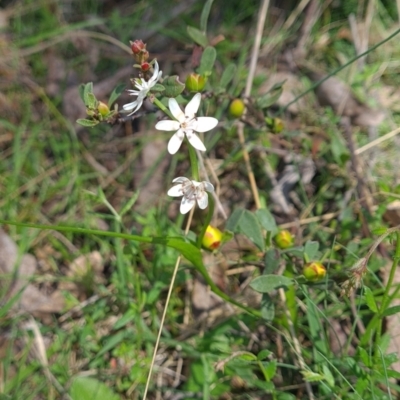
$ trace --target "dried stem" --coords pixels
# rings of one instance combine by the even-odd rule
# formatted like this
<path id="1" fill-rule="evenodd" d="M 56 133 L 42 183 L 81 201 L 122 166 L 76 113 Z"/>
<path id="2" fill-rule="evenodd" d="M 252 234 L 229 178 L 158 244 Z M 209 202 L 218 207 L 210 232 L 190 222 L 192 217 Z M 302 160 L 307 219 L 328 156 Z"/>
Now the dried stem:
<path id="1" fill-rule="evenodd" d="M 161 319 L 160 326 L 157 337 L 150 366 L 143 397 L 143 400 L 146 400 L 148 390 L 157 353 L 159 345 L 164 324 L 168 307 L 177 273 L 181 260 L 182 256 L 180 255 L 177 259 L 174 269 L 170 284 L 165 306 L 164 307 L 163 314 Z M 187 235 L 189 231 L 193 216 L 194 212 L 194 208 L 192 208 L 189 215 L 185 230 L 185 235 Z"/>

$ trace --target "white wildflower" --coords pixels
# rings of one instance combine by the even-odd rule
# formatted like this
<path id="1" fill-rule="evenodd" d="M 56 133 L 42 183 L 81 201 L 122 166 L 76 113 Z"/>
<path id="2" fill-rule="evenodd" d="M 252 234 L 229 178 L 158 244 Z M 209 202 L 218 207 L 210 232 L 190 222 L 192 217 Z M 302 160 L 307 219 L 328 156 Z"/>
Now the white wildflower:
<path id="1" fill-rule="evenodd" d="M 200 182 L 194 181 L 189 179 L 185 177 L 178 177 L 173 180 L 173 183 L 179 183 L 168 190 L 168 195 L 174 197 L 178 197 L 183 196 L 180 207 L 180 213 L 185 214 L 191 210 L 197 201 L 197 203 L 200 209 L 205 209 L 208 205 L 208 196 L 206 192 L 213 192 L 214 188 L 212 184 L 206 181 Z"/>
<path id="2" fill-rule="evenodd" d="M 193 147 L 201 151 L 206 151 L 206 149 L 200 138 L 196 134 L 195 132 L 206 132 L 212 129 L 217 125 L 218 121 L 216 118 L 210 117 L 196 117 L 196 114 L 199 108 L 201 99 L 201 94 L 197 93 L 185 107 L 185 112 L 183 113 L 174 97 L 169 99 L 169 108 L 176 121 L 170 120 L 163 120 L 158 122 L 155 127 L 159 130 L 170 131 L 176 131 L 168 143 L 168 152 L 171 154 L 175 154 L 179 149 L 185 136 Z"/>
<path id="3" fill-rule="evenodd" d="M 147 82 L 143 79 L 135 78 L 135 87 L 139 90 L 128 90 L 130 94 L 138 97 L 135 101 L 124 105 L 123 108 L 126 111 L 132 111 L 127 115 L 131 115 L 140 109 L 144 100 L 148 94 L 148 93 L 155 85 L 161 77 L 163 71 L 159 71 L 159 66 L 156 60 L 154 66 L 154 72 L 151 78 Z"/>

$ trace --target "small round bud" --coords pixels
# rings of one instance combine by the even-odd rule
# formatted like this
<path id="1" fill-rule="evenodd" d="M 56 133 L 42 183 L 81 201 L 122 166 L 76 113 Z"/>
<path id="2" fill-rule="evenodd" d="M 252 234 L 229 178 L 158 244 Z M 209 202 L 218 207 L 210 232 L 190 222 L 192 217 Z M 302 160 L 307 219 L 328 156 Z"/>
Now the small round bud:
<path id="1" fill-rule="evenodd" d="M 141 40 L 135 40 L 134 42 L 130 42 L 131 46 L 131 51 L 132 49 L 133 54 L 138 54 L 143 50 L 146 48 L 146 44 Z"/>
<path id="2" fill-rule="evenodd" d="M 110 109 L 109 109 L 108 105 L 100 101 L 99 102 L 98 107 L 97 107 L 100 114 L 104 117 L 110 113 Z"/>
<path id="3" fill-rule="evenodd" d="M 322 280 L 326 275 L 326 269 L 322 263 L 318 262 L 312 262 L 305 264 L 303 270 L 303 274 L 304 276 L 308 281 L 315 282 Z"/>
<path id="4" fill-rule="evenodd" d="M 279 118 L 274 118 L 273 121 L 272 132 L 274 133 L 278 133 L 282 132 L 282 131 L 284 127 L 284 122 Z"/>
<path id="5" fill-rule="evenodd" d="M 291 233 L 287 230 L 281 230 L 274 238 L 275 242 L 278 248 L 282 249 L 286 249 L 293 246 L 294 240 L 294 239 Z"/>
<path id="6" fill-rule="evenodd" d="M 187 89 L 191 92 L 201 92 L 204 88 L 206 81 L 203 76 L 200 75 L 195 73 L 193 73 L 187 76 L 185 84 Z"/>
<path id="7" fill-rule="evenodd" d="M 214 227 L 210 225 L 208 225 L 204 236 L 202 242 L 203 247 L 209 250 L 214 250 L 218 248 L 220 246 L 222 238 L 222 233 L 219 229 Z"/>
<path id="8" fill-rule="evenodd" d="M 151 66 L 150 65 L 148 62 L 143 62 L 141 65 L 141 70 L 145 72 L 149 70 Z"/>
<path id="9" fill-rule="evenodd" d="M 240 99 L 234 99 L 230 104 L 229 108 L 229 112 L 232 117 L 236 118 L 240 118 L 243 114 L 245 110 L 245 106 L 244 102 Z"/>

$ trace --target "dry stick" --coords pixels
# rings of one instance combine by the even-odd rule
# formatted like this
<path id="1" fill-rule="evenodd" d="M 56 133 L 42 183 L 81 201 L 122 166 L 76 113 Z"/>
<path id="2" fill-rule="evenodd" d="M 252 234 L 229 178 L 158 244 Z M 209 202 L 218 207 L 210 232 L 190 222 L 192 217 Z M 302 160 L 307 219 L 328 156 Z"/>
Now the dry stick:
<path id="1" fill-rule="evenodd" d="M 204 164 L 204 161 L 206 162 L 214 179 L 216 183 L 216 191 L 212 193 L 219 211 L 225 220 L 227 220 L 227 215 L 219 198 L 219 194 L 220 184 L 219 180 L 208 158 L 204 159 L 202 154 L 201 154 L 199 150 L 196 149 L 196 153 L 198 158 L 200 168 L 204 175 L 207 181 L 210 181 L 207 171 Z"/>
<path id="2" fill-rule="evenodd" d="M 372 148 L 385 141 L 390 139 L 400 133 L 400 128 L 398 128 L 388 133 L 383 136 L 378 138 L 363 146 L 359 148 L 354 151 L 354 154 L 358 155 Z"/>
<path id="3" fill-rule="evenodd" d="M 245 94 L 245 98 L 249 97 L 251 92 L 258 56 L 266 15 L 269 4 L 269 0 L 263 0 L 260 9 L 255 40 L 252 52 L 248 78 L 246 83 Z M 238 135 L 243 150 L 243 154 L 251 186 L 257 209 L 261 209 L 261 204 L 259 198 L 258 190 L 255 182 L 254 175 L 251 168 L 249 157 L 245 144 L 244 135 L 244 124 L 240 121 L 238 124 Z M 283 289 L 281 287 L 278 292 L 285 309 L 285 313 L 287 317 L 290 334 L 293 341 L 295 353 L 298 359 L 299 366 L 303 370 L 307 370 L 301 351 L 301 347 L 296 335 L 294 327 L 289 310 L 286 306 L 286 295 Z M 305 380 L 305 384 L 309 399 L 314 400 L 314 395 L 310 383 Z"/>
<path id="4" fill-rule="evenodd" d="M 258 17 L 255 40 L 253 46 L 248 76 L 244 95 L 247 99 L 250 95 L 256 69 L 262 35 L 266 18 L 267 11 L 269 6 L 269 0 L 262 0 Z M 244 123 L 239 121 L 237 124 L 237 130 L 240 143 L 243 151 L 243 155 L 253 195 L 257 209 L 261 208 L 260 199 L 253 172 L 251 167 L 249 155 L 245 145 L 244 130 Z"/>
<path id="5" fill-rule="evenodd" d="M 175 279 L 177 274 L 178 268 L 180 264 L 182 256 L 180 255 L 177 259 L 171 280 L 167 297 L 161 320 L 160 325 L 154 349 L 150 367 L 146 383 L 145 392 L 144 390 L 143 400 L 146 400 L 151 377 L 156 357 L 165 320 L 169 302 L 171 297 Z M 192 220 L 194 212 L 194 206 L 190 212 L 186 226 L 185 231 L 185 236 L 188 234 Z"/>

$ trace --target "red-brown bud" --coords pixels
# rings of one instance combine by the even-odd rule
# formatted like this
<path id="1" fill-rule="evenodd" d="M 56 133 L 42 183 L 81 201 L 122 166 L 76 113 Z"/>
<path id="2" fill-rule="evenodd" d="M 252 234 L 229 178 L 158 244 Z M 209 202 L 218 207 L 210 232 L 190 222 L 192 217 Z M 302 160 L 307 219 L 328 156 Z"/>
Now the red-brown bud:
<path id="1" fill-rule="evenodd" d="M 130 42 L 131 46 L 131 49 L 134 54 L 138 54 L 143 50 L 146 48 L 146 44 L 141 40 L 135 40 L 134 42 Z"/>
<path id="2" fill-rule="evenodd" d="M 150 68 L 151 67 L 149 63 L 147 62 L 143 62 L 141 65 L 141 70 L 144 72 L 148 71 Z"/>

